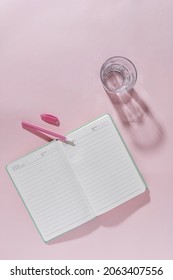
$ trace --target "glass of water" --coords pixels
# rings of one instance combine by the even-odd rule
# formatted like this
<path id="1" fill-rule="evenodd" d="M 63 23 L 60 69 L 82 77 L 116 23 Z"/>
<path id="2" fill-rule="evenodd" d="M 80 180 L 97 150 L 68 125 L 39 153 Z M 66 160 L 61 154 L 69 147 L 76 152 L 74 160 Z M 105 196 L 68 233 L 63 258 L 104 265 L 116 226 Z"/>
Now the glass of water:
<path id="1" fill-rule="evenodd" d="M 137 72 L 135 67 L 133 63 L 128 59 L 124 57 L 118 56 L 114 56 L 116 57 L 112 57 L 105 61 L 105 62 L 102 66 L 100 72 L 100 76 L 103 86 L 107 93 L 112 94 L 120 95 L 123 93 L 129 92 L 132 89 L 136 82 L 137 78 Z"/>
<path id="2" fill-rule="evenodd" d="M 104 88 L 111 100 L 115 104 L 122 104 L 118 108 L 120 113 L 121 108 L 121 115 L 125 121 L 129 123 L 136 122 L 141 122 L 143 118 L 143 110 L 140 105 L 135 98 L 134 99 L 131 91 L 135 84 L 137 79 L 137 72 L 136 68 L 132 62 L 128 59 L 124 57 L 118 56 L 114 56 L 105 61 L 101 68 L 100 73 L 100 77 Z"/>

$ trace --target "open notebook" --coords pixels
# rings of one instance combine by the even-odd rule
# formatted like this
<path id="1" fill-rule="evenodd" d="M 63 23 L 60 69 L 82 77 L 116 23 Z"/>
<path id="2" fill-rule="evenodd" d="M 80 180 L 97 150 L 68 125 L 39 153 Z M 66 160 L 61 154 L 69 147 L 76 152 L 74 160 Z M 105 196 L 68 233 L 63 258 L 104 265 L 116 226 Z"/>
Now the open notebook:
<path id="1" fill-rule="evenodd" d="M 140 194 L 146 190 L 146 186 L 123 141 L 112 120 L 109 115 L 105 115 L 68 134 L 71 137 L 75 140 L 75 145 L 69 145 L 55 140 L 8 165 L 7 169 L 20 195 L 44 241 L 48 241 L 88 221 L 101 214 L 106 212 L 128 200 Z"/>

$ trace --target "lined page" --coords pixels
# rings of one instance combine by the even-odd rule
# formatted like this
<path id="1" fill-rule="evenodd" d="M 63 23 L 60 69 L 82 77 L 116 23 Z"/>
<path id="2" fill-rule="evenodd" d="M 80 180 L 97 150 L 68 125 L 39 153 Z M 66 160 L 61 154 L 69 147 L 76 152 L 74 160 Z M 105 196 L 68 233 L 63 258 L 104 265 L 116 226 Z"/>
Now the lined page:
<path id="1" fill-rule="evenodd" d="M 88 203 L 81 188 L 80 187 L 62 150 L 58 142 L 60 141 L 54 141 L 49 144 L 18 160 L 10 164 L 7 169 L 15 184 L 17 189 L 34 221 L 44 240 L 47 241 L 93 218 L 93 211 L 91 207 Z"/>
<path id="2" fill-rule="evenodd" d="M 75 141 L 75 147 L 62 144 L 65 152 L 81 185 L 83 188 L 97 215 L 101 214 L 115 207 L 137 195 L 145 191 L 146 187 L 120 136 L 111 119 L 108 115 L 106 115 L 69 134 Z"/>

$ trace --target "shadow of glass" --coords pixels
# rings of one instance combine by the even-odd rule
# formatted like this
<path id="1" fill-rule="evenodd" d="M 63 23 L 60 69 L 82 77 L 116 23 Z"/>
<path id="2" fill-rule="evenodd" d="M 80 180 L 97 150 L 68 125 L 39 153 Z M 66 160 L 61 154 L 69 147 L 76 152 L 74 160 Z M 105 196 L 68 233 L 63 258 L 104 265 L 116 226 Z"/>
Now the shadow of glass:
<path id="1" fill-rule="evenodd" d="M 163 129 L 152 113 L 148 105 L 140 98 L 138 93 L 133 89 L 129 92 L 124 93 L 120 96 L 108 94 L 109 97 L 116 110 L 121 121 L 128 131 L 133 142 L 138 148 L 147 149 L 153 148 L 158 146 L 162 142 L 164 138 L 164 133 Z"/>

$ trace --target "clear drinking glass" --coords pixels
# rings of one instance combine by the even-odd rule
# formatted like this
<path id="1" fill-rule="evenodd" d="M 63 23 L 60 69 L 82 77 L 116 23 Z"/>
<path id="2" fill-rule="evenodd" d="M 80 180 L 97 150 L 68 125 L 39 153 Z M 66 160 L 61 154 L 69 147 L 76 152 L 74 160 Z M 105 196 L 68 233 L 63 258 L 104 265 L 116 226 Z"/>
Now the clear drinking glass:
<path id="1" fill-rule="evenodd" d="M 115 105 L 119 104 L 122 106 L 116 107 L 120 111 L 121 108 L 121 116 L 123 115 L 125 120 L 129 123 L 134 122 L 141 122 L 143 117 L 143 110 L 138 102 L 133 97 L 132 90 L 137 80 L 137 72 L 136 68 L 132 62 L 128 59 L 124 57 L 118 56 L 114 56 L 105 61 L 101 68 L 100 73 L 100 77 L 104 88 L 111 100 Z"/>
<path id="2" fill-rule="evenodd" d="M 114 56 L 116 57 L 112 57 L 105 61 L 105 62 L 102 66 L 100 72 L 100 76 L 103 86 L 107 93 L 120 95 L 121 94 L 125 92 L 127 92 L 131 90 L 135 84 L 137 79 L 137 72 L 135 67 L 133 63 L 128 59 L 124 57 L 118 56 Z"/>

